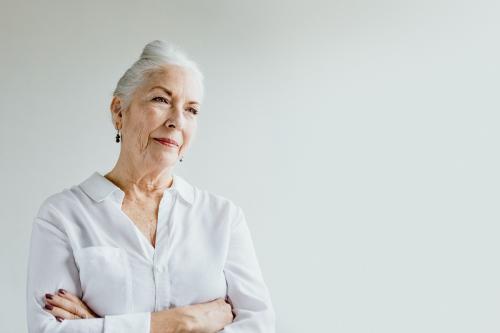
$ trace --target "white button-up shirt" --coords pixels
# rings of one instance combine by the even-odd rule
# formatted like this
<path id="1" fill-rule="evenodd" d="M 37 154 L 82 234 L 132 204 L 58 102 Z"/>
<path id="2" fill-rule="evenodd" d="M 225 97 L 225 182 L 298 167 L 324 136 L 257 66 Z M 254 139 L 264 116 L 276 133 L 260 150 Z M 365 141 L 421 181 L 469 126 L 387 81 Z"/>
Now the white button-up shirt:
<path id="1" fill-rule="evenodd" d="M 159 206 L 155 248 L 121 209 L 125 192 L 98 172 L 94 173 L 80 184 L 50 196 L 42 204 L 33 222 L 29 255 L 27 286 L 27 312 L 29 333 L 85 333 L 149 333 L 151 312 L 199 303 L 227 297 L 232 302 L 235 319 L 220 332 L 229 333 L 275 333 L 275 318 L 272 303 L 257 260 L 248 226 L 241 208 L 228 199 L 193 186 L 177 174 L 173 174 L 173 185 L 165 190 Z M 45 293 L 56 293 L 59 288 L 65 289 L 82 299 L 100 318 L 57 321 L 53 315 L 43 308 Z"/>

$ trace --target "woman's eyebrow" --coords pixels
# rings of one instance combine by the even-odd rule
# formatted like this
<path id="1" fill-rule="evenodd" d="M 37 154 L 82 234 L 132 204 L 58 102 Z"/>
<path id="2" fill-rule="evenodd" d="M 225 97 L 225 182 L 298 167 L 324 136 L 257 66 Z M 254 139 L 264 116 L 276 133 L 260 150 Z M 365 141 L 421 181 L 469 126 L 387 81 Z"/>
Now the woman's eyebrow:
<path id="1" fill-rule="evenodd" d="M 156 89 L 160 89 L 164 91 L 167 95 L 171 97 L 172 96 L 172 92 L 166 88 L 162 86 L 154 86 L 156 87 L 152 87 L 150 90 L 150 91 Z"/>
<path id="2" fill-rule="evenodd" d="M 155 86 L 151 88 L 150 91 L 156 89 L 160 89 L 164 91 L 169 97 L 172 97 L 172 92 L 168 89 L 162 86 Z M 188 104 L 195 104 L 199 105 L 200 103 L 196 101 L 189 101 Z"/>

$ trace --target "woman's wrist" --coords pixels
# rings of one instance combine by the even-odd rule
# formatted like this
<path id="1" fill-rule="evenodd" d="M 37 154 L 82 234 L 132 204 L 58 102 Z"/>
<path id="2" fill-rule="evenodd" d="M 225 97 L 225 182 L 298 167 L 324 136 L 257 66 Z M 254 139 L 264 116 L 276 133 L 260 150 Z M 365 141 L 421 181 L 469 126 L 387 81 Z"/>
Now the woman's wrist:
<path id="1" fill-rule="evenodd" d="M 188 333 L 197 332 L 195 329 L 195 319 L 192 314 L 190 314 L 187 308 L 175 308 L 151 313 L 151 325 L 150 333 Z"/>
<path id="2" fill-rule="evenodd" d="M 220 298 L 210 302 L 197 304 L 188 306 L 175 308 L 151 313 L 151 333 L 213 333 L 219 331 L 232 322 L 233 318 L 231 306 L 224 299 Z"/>

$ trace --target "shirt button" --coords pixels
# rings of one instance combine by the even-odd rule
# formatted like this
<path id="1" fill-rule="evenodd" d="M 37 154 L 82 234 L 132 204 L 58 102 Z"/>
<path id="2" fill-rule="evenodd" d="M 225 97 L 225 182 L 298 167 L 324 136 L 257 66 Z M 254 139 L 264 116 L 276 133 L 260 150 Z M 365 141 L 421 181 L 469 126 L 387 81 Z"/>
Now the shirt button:
<path id="1" fill-rule="evenodd" d="M 157 265 L 156 270 L 161 273 L 165 271 L 163 270 L 165 270 L 163 266 L 158 266 Z"/>

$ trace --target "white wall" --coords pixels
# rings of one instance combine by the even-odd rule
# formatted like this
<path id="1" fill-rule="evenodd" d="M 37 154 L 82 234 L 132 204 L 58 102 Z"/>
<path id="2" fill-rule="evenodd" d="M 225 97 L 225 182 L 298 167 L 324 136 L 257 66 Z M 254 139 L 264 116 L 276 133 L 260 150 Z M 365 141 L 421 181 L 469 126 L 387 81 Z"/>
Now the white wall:
<path id="1" fill-rule="evenodd" d="M 266 281 L 270 289 L 278 317 L 278 333 L 317 332 L 498 332 L 500 328 L 499 155 L 499 55 L 500 1 L 451 1 L 441 0 L 387 1 L 352 0 L 287 2 L 283 1 L 139 1 L 2 1 L 0 9 L 0 170 L 1 272 L 0 332 L 26 332 L 24 300 L 27 252 L 32 220 L 44 197 L 81 181 L 95 170 L 107 172 L 116 161 L 118 150 L 108 110 L 111 94 L 119 77 L 139 55 L 143 45 L 156 38 L 176 42 L 199 62 L 207 78 L 207 99 L 201 115 L 197 142 L 177 171 L 198 186 L 233 199 L 246 213 Z"/>

